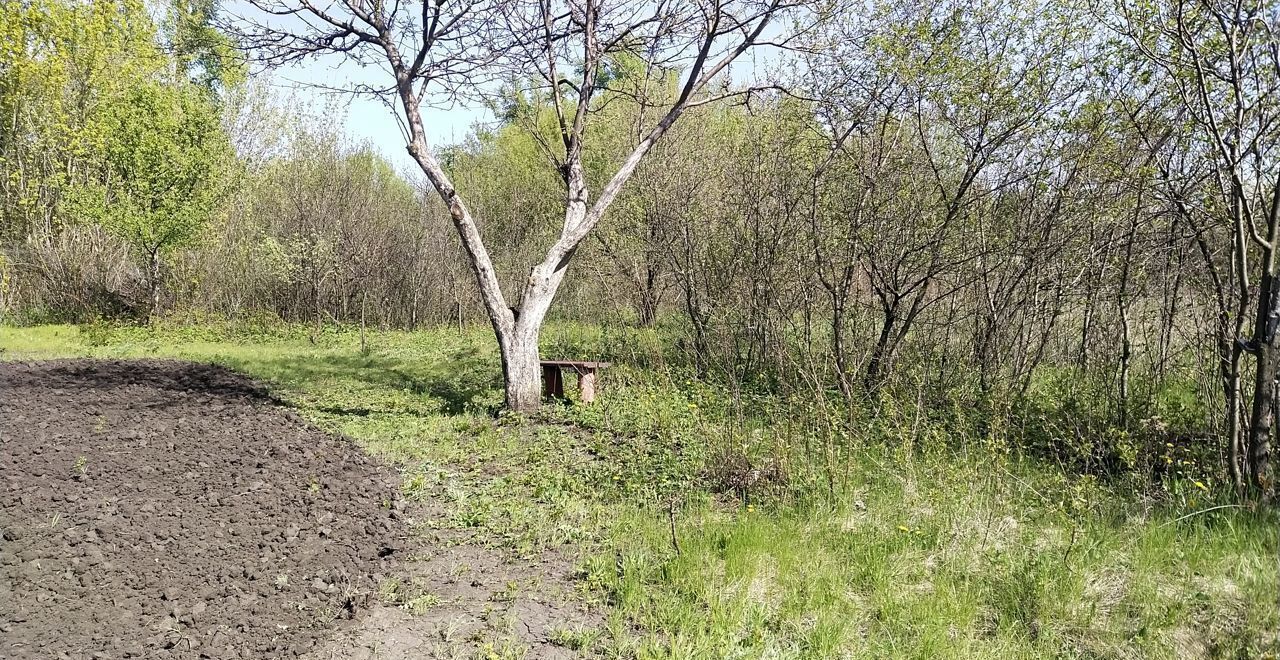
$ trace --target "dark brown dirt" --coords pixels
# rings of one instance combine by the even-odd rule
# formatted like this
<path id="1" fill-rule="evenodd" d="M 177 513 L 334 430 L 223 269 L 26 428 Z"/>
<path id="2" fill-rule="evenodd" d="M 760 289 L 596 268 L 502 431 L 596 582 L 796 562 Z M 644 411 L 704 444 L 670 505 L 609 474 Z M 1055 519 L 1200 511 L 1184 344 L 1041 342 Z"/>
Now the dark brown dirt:
<path id="1" fill-rule="evenodd" d="M 379 582 L 396 570 L 408 544 L 404 513 L 395 499 L 397 474 L 344 441 L 309 426 L 247 379 L 222 368 L 171 361 L 72 361 L 0 364 L 0 658 L 275 657 L 321 653 L 336 633 L 362 628 L 344 622 L 375 603 Z"/>

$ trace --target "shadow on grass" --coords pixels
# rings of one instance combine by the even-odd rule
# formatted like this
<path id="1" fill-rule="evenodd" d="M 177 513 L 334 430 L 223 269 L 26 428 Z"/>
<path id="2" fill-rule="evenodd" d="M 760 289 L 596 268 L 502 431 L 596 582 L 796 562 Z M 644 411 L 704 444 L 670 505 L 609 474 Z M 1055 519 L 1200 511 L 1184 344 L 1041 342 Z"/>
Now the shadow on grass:
<path id="1" fill-rule="evenodd" d="M 293 354 L 260 359 L 226 355 L 223 361 L 240 370 L 272 382 L 280 387 L 303 394 L 315 401 L 309 407 L 319 412 L 337 415 L 366 416 L 377 413 L 457 415 L 483 404 L 486 397 L 501 387 L 501 372 L 496 360 L 473 347 L 423 355 L 419 360 L 374 354 Z"/>
<path id="2" fill-rule="evenodd" d="M 26 365 L 8 365 L 0 373 L 0 389 L 11 390 L 22 388 L 55 388 L 71 390 L 100 389 L 117 390 L 126 386 L 229 399 L 243 399 L 280 403 L 269 392 L 239 373 L 222 366 L 166 359 L 109 360 L 68 358 L 43 361 Z M 147 408 L 159 408 L 176 403 L 178 399 L 168 399 L 160 403 L 146 403 Z"/>

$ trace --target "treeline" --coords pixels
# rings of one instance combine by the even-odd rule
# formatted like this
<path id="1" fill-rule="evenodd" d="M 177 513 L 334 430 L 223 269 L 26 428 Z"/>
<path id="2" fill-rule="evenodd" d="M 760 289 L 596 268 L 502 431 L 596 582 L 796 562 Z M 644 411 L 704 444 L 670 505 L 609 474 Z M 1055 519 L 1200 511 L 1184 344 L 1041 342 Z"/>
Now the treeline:
<path id="1" fill-rule="evenodd" d="M 807 35 L 778 86 L 707 103 L 681 120 L 647 158 L 576 260 L 552 314 L 561 318 L 662 329 L 670 359 L 735 390 L 799 394 L 829 405 L 834 425 L 852 425 L 896 407 L 955 422 L 957 436 L 1013 441 L 1078 469 L 1159 479 L 1175 475 L 1268 490 L 1280 308 L 1274 243 L 1280 239 L 1280 116 L 1276 13 L 1266 4 L 1167 1 L 1086 9 L 1064 2 L 888 4 Z M 402 328 L 480 322 L 486 318 L 445 208 L 377 154 L 325 131 L 321 120 L 257 101 L 202 8 L 175 4 L 161 21 L 127 2 L 5 4 L 0 143 L 5 167 L 0 310 L 10 322 L 81 321 L 166 314 L 263 315 L 313 324 L 358 323 Z M 564 213 L 563 184 L 548 154 L 558 135 L 547 99 L 514 90 L 493 107 L 499 119 L 441 155 L 478 219 L 504 284 L 518 284 L 557 232 Z M 598 190 L 676 89 L 619 54 L 587 140 L 588 185 Z"/>
<path id="2" fill-rule="evenodd" d="M 68 2 L 36 0 L 0 4 L 0 162 L 3 166 L 0 236 L 5 241 L 3 298 L 6 306 L 47 306 L 51 312 L 92 309 L 105 314 L 120 314 L 142 302 L 158 307 L 162 277 L 161 256 L 175 246 L 191 240 L 221 204 L 236 159 L 219 121 L 219 89 L 243 78 L 228 40 L 210 26 L 214 3 L 177 1 L 165 6 L 159 21 L 142 2 Z M 141 260 L 139 273 L 127 272 L 125 250 Z M 84 279 L 84 269 L 96 271 L 92 279 Z M 39 272 L 39 279 L 28 281 L 31 272 Z"/>

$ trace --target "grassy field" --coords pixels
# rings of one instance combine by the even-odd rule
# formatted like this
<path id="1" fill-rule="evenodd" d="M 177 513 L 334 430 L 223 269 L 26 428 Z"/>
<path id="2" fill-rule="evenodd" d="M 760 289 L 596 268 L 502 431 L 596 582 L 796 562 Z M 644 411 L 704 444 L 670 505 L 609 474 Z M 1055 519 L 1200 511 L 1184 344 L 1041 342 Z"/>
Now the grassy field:
<path id="1" fill-rule="evenodd" d="M 949 442 L 946 421 L 868 423 L 868 433 L 841 438 L 817 431 L 814 410 L 801 402 L 764 397 L 743 401 L 653 360 L 630 359 L 597 330 L 558 325 L 546 333 L 546 353 L 576 357 L 610 357 L 623 362 L 604 374 L 602 399 L 592 406 L 552 406 L 532 419 L 492 415 L 501 399 L 493 340 L 488 331 L 372 332 L 363 351 L 358 331 L 327 332 L 313 341 L 304 328 L 131 328 L 48 326 L 0 329 L 0 359 L 171 357 L 225 364 L 260 378 L 316 424 L 346 434 L 403 469 L 406 496 L 445 499 L 446 524 L 475 531 L 474 541 L 530 557 L 554 546 L 579 558 L 581 596 L 608 608 L 609 624 L 600 630 L 565 630 L 563 645 L 608 658 L 1040 658 L 1242 658 L 1275 657 L 1280 627 L 1277 515 L 1217 500 L 1211 485 L 1189 480 L 1178 497 L 1139 498 L 1118 486 L 1030 461 L 989 442 Z"/>

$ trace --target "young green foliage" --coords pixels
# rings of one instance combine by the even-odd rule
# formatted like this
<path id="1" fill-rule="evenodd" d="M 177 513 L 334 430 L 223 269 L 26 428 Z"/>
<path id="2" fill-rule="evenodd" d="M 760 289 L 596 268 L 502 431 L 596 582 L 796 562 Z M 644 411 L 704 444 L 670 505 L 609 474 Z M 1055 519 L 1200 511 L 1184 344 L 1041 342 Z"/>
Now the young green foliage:
<path id="1" fill-rule="evenodd" d="M 163 253 L 194 238 L 215 212 L 222 193 L 222 179 L 231 161 L 230 146 L 220 128 L 216 105 L 195 85 L 168 85 L 146 80 L 129 92 L 121 101 L 106 108 L 99 119 L 103 137 L 103 157 L 98 176 L 80 184 L 68 193 L 69 207 L 79 220 L 97 223 L 124 240 L 149 262 L 149 284 L 153 309 L 159 305 L 160 259 Z"/>

